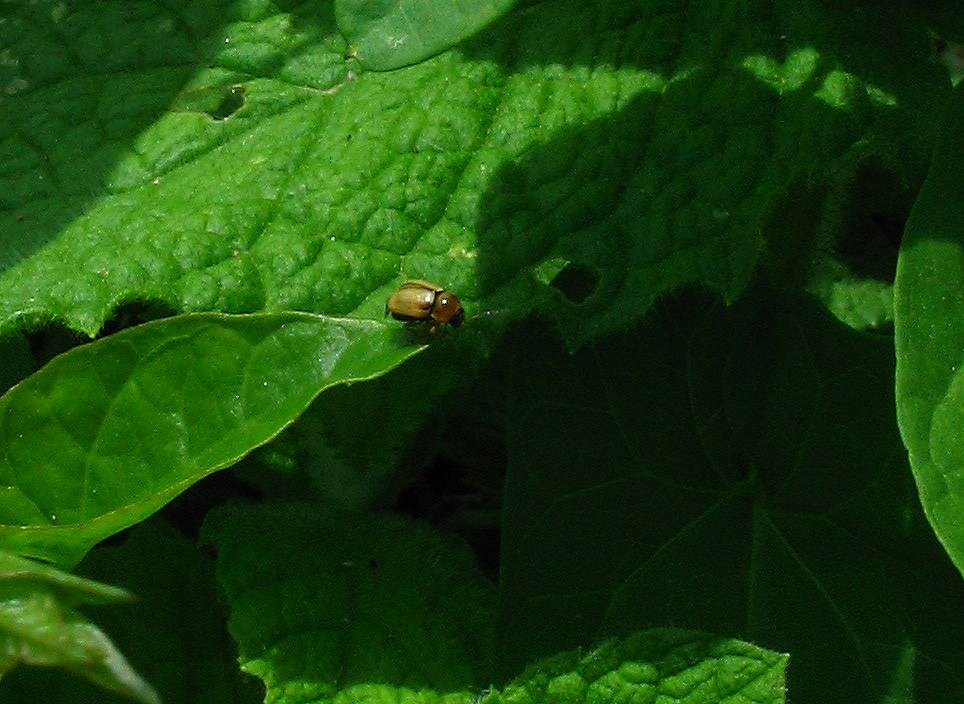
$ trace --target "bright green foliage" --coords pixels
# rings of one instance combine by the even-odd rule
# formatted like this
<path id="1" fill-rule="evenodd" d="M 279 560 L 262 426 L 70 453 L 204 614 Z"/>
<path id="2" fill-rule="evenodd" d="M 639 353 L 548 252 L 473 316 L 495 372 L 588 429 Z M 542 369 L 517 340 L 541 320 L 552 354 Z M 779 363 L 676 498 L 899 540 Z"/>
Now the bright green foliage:
<path id="1" fill-rule="evenodd" d="M 377 682 L 412 690 L 431 689 L 441 693 L 477 689 L 489 684 L 493 656 L 495 596 L 492 585 L 483 579 L 465 545 L 413 523 L 388 516 L 324 515 L 305 503 L 274 506 L 231 506 L 211 514 L 204 531 L 219 551 L 218 576 L 227 592 L 232 612 L 228 625 L 239 644 L 242 668 L 266 682 L 268 701 L 301 702 L 330 701 L 338 692 Z"/>
<path id="2" fill-rule="evenodd" d="M 419 525 L 389 517 L 327 516 L 305 505 L 291 504 L 267 507 L 235 506 L 211 514 L 205 531 L 219 551 L 218 573 L 227 591 L 232 611 L 229 626 L 240 644 L 242 667 L 266 682 L 266 700 L 291 704 L 313 702 L 391 702 L 468 704 L 490 681 L 494 649 L 494 593 L 480 575 L 464 545 L 443 538 Z M 783 702 L 786 657 L 735 641 L 686 632 L 667 631 L 638 634 L 622 642 L 611 642 L 588 654 L 566 652 L 526 670 L 500 691 L 493 687 L 483 702 L 560 702 L 655 701 L 656 694 L 690 698 L 695 702 L 714 702 L 728 696 L 735 702 Z"/>
<path id="3" fill-rule="evenodd" d="M 964 176 L 964 91 L 958 88 L 947 112 L 928 176 L 908 220 L 897 271 L 895 313 L 897 368 L 897 408 L 902 437 L 908 449 L 923 507 L 934 529 L 957 568 L 964 573 L 964 423 L 964 198 L 960 197 Z"/>
<path id="4" fill-rule="evenodd" d="M 149 684 L 141 679 L 102 631 L 73 608 L 79 604 L 104 603 L 129 600 L 132 596 L 124 590 L 66 574 L 50 567 L 0 550 L 0 676 L 20 665 L 39 665 L 64 668 L 107 688 L 146 704 L 159 704 L 160 700 Z"/>
<path id="5" fill-rule="evenodd" d="M 130 329 L 63 354 L 0 399 L 0 481 L 4 488 L 0 514 L 0 536 L 7 548 L 73 565 L 96 542 L 149 516 L 181 492 L 210 473 L 234 463 L 252 449 L 272 438 L 302 412 L 319 392 L 334 384 L 368 379 L 396 365 L 416 351 L 397 330 L 378 323 L 291 313 L 241 316 L 200 314 L 171 318 Z"/>
<path id="6" fill-rule="evenodd" d="M 594 344 L 570 359 L 556 342 L 532 334 L 519 342 L 514 374 L 510 378 L 509 473 L 506 481 L 501 570 L 503 675 L 509 675 L 529 660 L 581 643 L 671 623 L 731 635 L 792 653 L 788 684 L 791 695 L 806 701 L 851 702 L 875 701 L 871 693 L 917 691 L 921 701 L 952 703 L 964 698 L 964 668 L 957 634 L 964 632 L 964 588 L 944 558 L 921 513 L 893 419 L 893 363 L 891 341 L 852 332 L 807 300 L 786 300 L 774 289 L 760 288 L 751 299 L 729 310 L 694 295 L 661 307 L 645 326 Z"/>
<path id="7" fill-rule="evenodd" d="M 785 701 L 785 672 L 788 660 L 786 655 L 767 651 L 746 643 L 686 631 L 664 629 L 637 633 L 623 641 L 611 641 L 587 654 L 577 651 L 566 652 L 530 667 L 506 686 L 502 692 L 492 691 L 480 704 L 537 704 L 552 702 L 560 704 L 602 704 L 608 702 L 632 702 L 642 704 L 656 704 L 661 701 L 728 702 L 735 704 L 777 704 Z"/>
<path id="8" fill-rule="evenodd" d="M 831 287 L 828 298 L 831 311 L 843 322 L 856 329 L 872 329 L 884 326 L 889 321 L 893 322 L 893 287 L 880 281 L 864 280 L 857 281 L 836 281 Z"/>
<path id="9" fill-rule="evenodd" d="M 599 682 L 636 697 L 651 680 L 647 666 L 613 662 L 616 674 L 593 677 L 572 650 L 669 624 L 717 633 L 723 640 L 700 639 L 667 696 L 708 704 L 726 690 L 765 702 L 781 694 L 784 658 L 730 642 L 735 636 L 792 656 L 789 685 L 794 702 L 963 701 L 962 584 L 925 522 L 894 426 L 891 342 L 848 333 L 787 291 L 811 290 L 852 326 L 887 329 L 891 308 L 891 248 L 924 174 L 950 84 L 930 38 L 959 36 L 959 2 L 913 3 L 701 3 L 571 0 L 528 4 L 498 18 L 509 3 L 426 5 L 283 3 L 276 0 L 92 0 L 81 2 L 0 2 L 0 385 L 7 389 L 54 355 L 37 348 L 57 325 L 92 337 L 143 306 L 186 315 L 122 332 L 59 357 L 0 398 L 0 545 L 72 565 L 96 542 L 153 514 L 181 492 L 300 422 L 237 472 L 271 499 L 299 497 L 299 509 L 255 508 L 217 512 L 209 525 L 244 667 L 262 678 L 273 701 L 470 701 L 493 684 L 492 696 L 578 697 Z M 926 511 L 959 567 L 960 351 L 960 102 L 911 225 L 896 294 L 899 416 Z M 384 323 L 384 300 L 407 276 L 431 279 L 459 293 L 466 323 L 417 354 L 399 323 Z M 204 565 L 139 534 L 130 557 L 160 556 L 151 577 L 129 583 L 153 610 L 192 612 L 165 599 L 200 577 Z M 438 529 L 371 514 L 373 508 L 401 508 L 454 528 L 501 536 L 499 615 L 464 548 Z M 741 682 L 702 693 L 691 684 L 729 673 L 735 652 L 772 687 L 759 696 Z M 153 611 L 132 625 L 124 648 L 159 661 L 142 642 L 155 641 Z M 198 677 L 195 699 L 235 700 L 218 667 L 214 685 Z M 190 701 L 192 687 L 163 672 L 150 676 L 172 701 Z M 494 431 L 477 427 L 504 409 L 499 377 L 511 365 L 510 404 Z M 555 657 L 527 683 L 500 688 L 543 655 Z M 222 502 L 208 481 L 186 496 L 206 507 Z M 389 72 L 369 71 L 414 61 L 475 32 L 471 39 L 428 60 Z M 638 326 L 654 303 L 691 284 L 698 292 L 675 299 Z M 194 567 L 163 585 L 164 566 L 184 557 Z M 533 312 L 549 322 L 559 341 L 531 334 Z M 214 607 L 191 624 L 225 634 Z M 311 498 L 352 518 L 319 519 Z M 50 585 L 32 583 L 22 600 L 43 602 Z M 506 453 L 510 464 L 503 502 L 485 500 L 501 488 Z"/>
<path id="10" fill-rule="evenodd" d="M 139 4 L 106 1 L 73 5 L 15 3 L 0 26 L 0 46 L 7 47 L 0 74 L 0 330 L 54 320 L 93 335 L 119 304 L 143 299 L 161 301 L 178 311 L 296 310 L 380 318 L 384 301 L 405 275 L 436 280 L 459 292 L 471 313 L 496 309 L 500 325 L 536 309 L 554 318 L 572 347 L 634 321 L 661 294 L 687 282 L 701 282 L 733 301 L 754 272 L 765 238 L 774 242 L 798 268 L 810 261 L 815 238 L 834 233 L 862 163 L 875 162 L 898 182 L 916 184 L 923 167 L 929 134 L 947 79 L 928 53 L 924 28 L 909 5 L 899 13 L 870 13 L 807 2 L 736 10 L 700 3 L 682 12 L 679 3 L 571 0 L 533 5 L 509 15 L 457 50 L 392 73 L 369 73 L 350 58 L 328 5 L 314 4 L 283 9 L 268 2 Z M 540 277 L 548 261 L 580 267 L 596 283 L 579 306 Z M 787 228 L 781 204 L 797 202 L 802 186 L 824 194 L 805 217 L 804 233 Z"/>
<path id="11" fill-rule="evenodd" d="M 467 38 L 504 13 L 515 4 L 515 0 L 474 0 L 455 2 L 444 0 L 392 0 L 376 2 L 369 0 L 336 0 L 335 13 L 339 27 L 350 44 L 349 52 L 368 68 L 379 70 L 397 68 L 426 59 Z"/>

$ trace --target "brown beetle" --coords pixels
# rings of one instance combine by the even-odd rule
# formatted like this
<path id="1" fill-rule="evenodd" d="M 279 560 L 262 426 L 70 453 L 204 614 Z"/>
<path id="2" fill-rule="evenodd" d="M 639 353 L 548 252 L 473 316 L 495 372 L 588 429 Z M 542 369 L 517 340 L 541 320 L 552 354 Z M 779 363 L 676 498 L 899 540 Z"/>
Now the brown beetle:
<path id="1" fill-rule="evenodd" d="M 410 322 L 422 322 L 431 323 L 430 331 L 434 332 L 439 326 L 446 323 L 457 328 L 464 319 L 464 311 L 458 298 L 453 294 L 442 287 L 427 281 L 415 279 L 407 281 L 387 300 L 386 313 L 390 313 L 395 319 Z"/>

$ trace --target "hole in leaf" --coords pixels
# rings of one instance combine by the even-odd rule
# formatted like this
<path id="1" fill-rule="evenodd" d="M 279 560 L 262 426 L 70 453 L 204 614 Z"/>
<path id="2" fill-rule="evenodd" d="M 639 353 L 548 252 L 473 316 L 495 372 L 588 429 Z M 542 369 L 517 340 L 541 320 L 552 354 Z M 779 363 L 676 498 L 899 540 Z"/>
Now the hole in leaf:
<path id="1" fill-rule="evenodd" d="M 557 289 L 570 301 L 576 304 L 581 304 L 593 294 L 598 286 L 600 278 L 598 271 L 590 267 L 579 264 L 569 263 L 551 280 L 551 285 Z"/>
<path id="2" fill-rule="evenodd" d="M 222 95 L 222 98 L 216 109 L 208 113 L 216 120 L 221 120 L 227 118 L 242 107 L 245 101 L 245 88 L 241 85 L 230 86 Z"/>
<path id="3" fill-rule="evenodd" d="M 173 110 L 187 112 L 202 112 L 207 114 L 215 120 L 223 120 L 235 113 L 244 105 L 246 97 L 246 89 L 244 85 L 237 84 L 230 86 L 215 86 L 185 91 L 176 98 Z"/>

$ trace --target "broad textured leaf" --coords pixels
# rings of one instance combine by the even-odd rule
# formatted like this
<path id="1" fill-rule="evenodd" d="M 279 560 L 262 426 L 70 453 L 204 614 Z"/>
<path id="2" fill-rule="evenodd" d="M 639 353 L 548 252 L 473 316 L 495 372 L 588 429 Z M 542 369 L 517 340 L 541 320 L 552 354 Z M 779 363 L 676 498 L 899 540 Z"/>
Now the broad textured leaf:
<path id="1" fill-rule="evenodd" d="M 335 0 L 335 12 L 339 27 L 350 43 L 350 52 L 366 67 L 378 70 L 397 68 L 426 59 L 469 37 L 503 14 L 515 4 L 515 0 L 462 0 L 455 2 L 440 0 Z"/>
<path id="2" fill-rule="evenodd" d="M 895 323 L 897 366 L 896 387 L 898 420 L 926 515 L 957 568 L 964 573 L 964 196 L 964 90 L 958 88 L 949 106 L 928 176 L 908 220 L 900 253 L 895 288 Z"/>
<path id="3" fill-rule="evenodd" d="M 213 313 L 181 316 L 139 326 L 75 349 L 59 357 L 0 398 L 0 543 L 10 549 L 72 565 L 96 542 L 147 517 L 201 478 L 234 462 L 292 422 L 322 390 L 332 385 L 373 378 L 416 352 L 399 331 L 384 324 L 295 313 L 234 316 Z"/>
<path id="4" fill-rule="evenodd" d="M 856 703 L 915 693 L 918 701 L 955 702 L 964 696 L 960 639 L 964 626 L 964 586 L 942 553 L 921 512 L 893 418 L 893 362 L 891 341 L 851 332 L 808 301 L 785 301 L 774 290 L 753 289 L 754 298 L 727 311 L 696 295 L 656 309 L 660 313 L 635 332 L 598 342 L 573 358 L 535 338 L 520 347 L 509 410 L 509 474 L 506 481 L 501 576 L 504 639 L 501 645 L 508 673 L 526 659 L 609 635 L 668 624 L 726 634 L 792 654 L 787 684 L 792 700 Z"/>
<path id="5" fill-rule="evenodd" d="M 273 506 L 231 506 L 211 513 L 203 532 L 218 550 L 218 575 L 227 593 L 231 610 L 229 628 L 238 642 L 242 669 L 264 680 L 270 699 L 292 703 L 329 701 L 340 692 L 361 692 L 376 684 L 390 689 L 431 690 L 440 695 L 480 689 L 489 683 L 494 643 L 495 589 L 482 578 L 464 542 L 437 534 L 424 526 L 391 516 L 327 515 L 304 503 Z M 471 695 L 460 695 L 461 701 L 471 700 Z"/>
<path id="6" fill-rule="evenodd" d="M 572 347 L 633 321 L 665 290 L 699 281 L 733 301 L 757 265 L 763 241 L 787 238 L 779 204 L 797 200 L 801 181 L 828 195 L 811 212 L 837 212 L 847 204 L 849 176 L 872 158 L 898 182 L 917 184 L 924 170 L 936 105 L 946 94 L 946 74 L 928 53 L 925 27 L 910 2 L 880 12 L 819 2 L 682 7 L 676 2 L 561 0 L 516 10 L 458 49 L 392 73 L 371 73 L 349 58 L 329 4 L 204 2 L 163 4 L 98 0 L 82 3 L 5 3 L 0 27 L 0 90 L 0 331 L 56 320 L 93 335 L 121 302 L 159 300 L 177 311 L 301 310 L 371 319 L 382 317 L 385 299 L 406 275 L 436 280 L 460 294 L 470 313 L 499 312 L 470 322 L 474 329 L 504 323 L 538 309 L 557 322 Z M 810 226 L 833 237 L 837 222 L 816 217 Z M 580 271 L 579 296 L 556 277 Z"/>
<path id="7" fill-rule="evenodd" d="M 266 701 L 331 703 L 403 701 L 419 704 L 527 702 L 644 701 L 660 692 L 693 702 L 783 702 L 786 656 L 736 641 L 698 633 L 668 630 L 635 634 L 590 651 L 562 652 L 525 670 L 502 689 L 492 687 L 483 698 L 478 692 L 492 681 L 494 589 L 482 579 L 464 545 L 420 525 L 390 517 L 323 515 L 307 505 L 292 504 L 264 507 L 232 506 L 212 513 L 203 532 L 219 551 L 218 571 L 231 607 L 230 629 L 240 645 L 242 668 L 263 679 L 268 689 Z"/>
<path id="8" fill-rule="evenodd" d="M 778 704 L 786 701 L 785 677 L 788 655 L 771 652 L 746 643 L 698 633 L 667 629 L 635 633 L 623 641 L 611 641 L 588 653 L 581 650 L 562 653 L 530 667 L 500 691 L 494 691 L 479 704 L 579 704 L 589 702 L 647 702 L 676 701 L 700 704 L 723 702 L 734 704 Z"/>

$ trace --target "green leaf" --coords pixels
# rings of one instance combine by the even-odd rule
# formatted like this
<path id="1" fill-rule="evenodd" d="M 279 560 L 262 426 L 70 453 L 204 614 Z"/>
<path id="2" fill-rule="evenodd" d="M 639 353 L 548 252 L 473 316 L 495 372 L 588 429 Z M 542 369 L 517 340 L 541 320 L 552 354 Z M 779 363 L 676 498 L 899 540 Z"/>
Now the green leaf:
<path id="1" fill-rule="evenodd" d="M 69 574 L 53 567 L 0 549 L 0 574 L 7 589 L 13 584 L 19 589 L 25 587 L 45 590 L 51 593 L 62 603 L 71 607 L 80 604 L 104 604 L 128 601 L 132 598 L 130 593 L 120 588 Z"/>
<path id="2" fill-rule="evenodd" d="M 126 653 L 132 665 L 150 681 L 163 701 L 208 704 L 263 701 L 263 692 L 256 680 L 244 676 L 237 670 L 236 651 L 224 630 L 225 615 L 214 578 L 213 559 L 157 520 L 148 521 L 136 526 L 121 546 L 96 547 L 77 568 L 79 573 L 98 579 L 109 579 L 124 586 L 137 597 L 133 602 L 88 610 L 121 651 Z M 126 701 L 59 671 L 22 667 L 0 684 L 0 702 L 98 702 L 104 704 Z"/>
<path id="3" fill-rule="evenodd" d="M 701 295 L 666 303 L 640 329 L 600 341 L 573 357 L 535 333 L 521 342 L 509 388 L 509 473 L 506 481 L 501 570 L 503 674 L 530 659 L 600 638 L 670 624 L 726 634 L 793 654 L 788 684 L 792 697 L 807 701 L 876 702 L 886 693 L 916 692 L 922 701 L 955 702 L 964 695 L 958 634 L 964 630 L 964 586 L 944 557 L 922 515 L 893 418 L 893 363 L 891 341 L 849 331 L 810 300 L 784 299 L 773 289 L 759 286 L 747 301 L 728 310 Z"/>
<path id="4" fill-rule="evenodd" d="M 369 69 L 384 70 L 397 68 L 424 60 L 468 38 L 505 13 L 515 4 L 515 0 L 472 0 L 456 3 L 432 0 L 382 0 L 376 3 L 369 0 L 335 0 L 335 14 L 339 27 L 350 44 L 350 53 Z"/>
<path id="5" fill-rule="evenodd" d="M 97 541 L 142 520 L 200 479 L 233 463 L 291 423 L 324 388 L 371 378 L 418 352 L 401 331 L 379 323 L 292 313 L 239 316 L 199 314 L 166 319 L 130 329 L 65 353 L 0 398 L 0 482 L 4 487 L 4 500 L 0 505 L 0 539 L 6 548 L 72 565 Z"/>
<path id="6" fill-rule="evenodd" d="M 551 702 L 577 704 L 585 702 L 654 702 L 663 700 L 699 703 L 726 702 L 746 704 L 781 703 L 785 701 L 785 672 L 789 656 L 764 650 L 750 644 L 671 628 L 633 634 L 623 641 L 613 640 L 586 654 L 579 650 L 562 653 L 529 667 L 500 692 L 491 692 L 480 704 L 538 704 Z"/>
<path id="7" fill-rule="evenodd" d="M 17 665 L 28 665 L 64 668 L 101 686 L 147 704 L 160 704 L 160 699 L 151 686 L 134 671 L 120 652 L 99 628 L 72 608 L 73 604 L 126 600 L 130 595 L 123 590 L 74 576 L 0 550 L 0 676 L 8 673 Z"/>
<path id="8" fill-rule="evenodd" d="M 938 537 L 957 568 L 964 573 L 964 530 L 960 519 L 964 513 L 964 347 L 964 201 L 959 195 L 964 178 L 964 90 L 957 88 L 949 105 L 928 175 L 907 222 L 899 257 L 895 290 L 895 340 L 897 360 L 896 387 L 898 421 L 925 512 Z"/>
<path id="9" fill-rule="evenodd" d="M 888 323 L 893 321 L 893 285 L 882 282 L 864 279 L 859 280 L 844 278 L 829 284 L 825 300 L 829 310 L 840 320 L 854 329 L 862 330 L 884 328 Z"/>
<path id="10" fill-rule="evenodd" d="M 272 506 L 230 506 L 211 513 L 203 533 L 218 549 L 218 576 L 227 593 L 231 609 L 229 627 L 239 645 L 242 669 L 264 680 L 268 699 L 290 702 L 329 701 L 339 692 L 381 683 L 396 688 L 434 691 L 440 696 L 479 688 L 489 682 L 494 642 L 494 589 L 480 574 L 465 544 L 413 523 L 389 516 L 325 515 L 304 503 Z"/>
<path id="11" fill-rule="evenodd" d="M 468 704 L 489 680 L 493 653 L 494 591 L 480 576 L 464 545 L 417 524 L 386 516 L 327 516 L 306 505 L 233 506 L 213 512 L 203 530 L 218 550 L 218 573 L 232 607 L 229 627 L 240 645 L 242 669 L 263 679 L 268 689 L 265 701 L 308 702 L 408 701 L 429 704 Z M 612 641 L 588 653 L 562 652 L 525 670 L 501 691 L 492 688 L 483 702 L 603 701 L 644 700 L 658 691 L 696 702 L 782 702 L 787 657 L 736 641 L 690 632 L 666 630 L 631 635 L 624 641 Z"/>
<path id="12" fill-rule="evenodd" d="M 7 47 L 0 78 L 0 332 L 56 321 L 93 336 L 121 303 L 158 300 L 177 311 L 303 310 L 381 319 L 385 300 L 405 277 L 430 278 L 456 291 L 467 307 L 467 326 L 491 341 L 509 323 L 537 310 L 557 323 L 571 347 L 630 324 L 667 290 L 698 281 L 732 302 L 749 282 L 763 247 L 761 232 L 787 237 L 773 218 L 792 183 L 807 182 L 831 201 L 814 203 L 813 213 L 846 208 L 849 178 L 864 159 L 877 158 L 901 183 L 916 184 L 926 164 L 936 106 L 947 93 L 946 76 L 921 41 L 926 29 L 909 2 L 899 12 L 869 13 L 856 6 L 809 2 L 728 12 L 703 3 L 681 12 L 678 2 L 560 0 L 513 11 L 478 38 L 421 64 L 388 73 L 368 72 L 344 56 L 346 46 L 328 4 L 288 6 L 215 0 L 171 6 L 102 0 L 72 5 L 9 3 L 0 30 L 0 46 Z M 585 271 L 578 297 L 550 272 Z M 813 227 L 836 233 L 837 221 L 819 216 Z M 809 263 L 808 251 L 792 250 L 796 267 Z"/>

